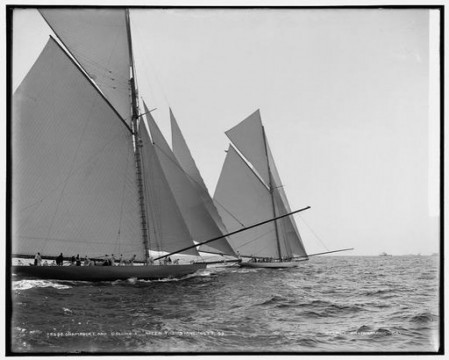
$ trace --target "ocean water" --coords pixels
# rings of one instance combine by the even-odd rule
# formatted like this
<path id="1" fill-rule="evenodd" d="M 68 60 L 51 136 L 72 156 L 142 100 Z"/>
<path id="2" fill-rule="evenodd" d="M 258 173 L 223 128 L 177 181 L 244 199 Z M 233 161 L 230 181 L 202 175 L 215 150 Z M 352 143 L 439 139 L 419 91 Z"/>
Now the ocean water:
<path id="1" fill-rule="evenodd" d="M 312 258 L 295 269 L 270 269 L 210 268 L 178 280 L 146 281 L 135 280 L 95 283 L 25 280 L 12 282 L 11 351 L 19 353 L 71 353 L 75 352 L 102 353 L 158 353 L 181 352 L 186 353 L 281 352 L 433 352 L 439 350 L 439 258 L 435 256 L 362 257 L 338 257 L 324 256 Z"/>

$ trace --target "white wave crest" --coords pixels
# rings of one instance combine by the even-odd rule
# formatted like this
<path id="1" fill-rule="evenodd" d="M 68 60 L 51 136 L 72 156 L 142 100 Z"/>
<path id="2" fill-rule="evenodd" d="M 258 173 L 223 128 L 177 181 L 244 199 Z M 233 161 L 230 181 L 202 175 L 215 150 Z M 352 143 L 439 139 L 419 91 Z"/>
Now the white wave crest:
<path id="1" fill-rule="evenodd" d="M 38 288 L 51 287 L 58 289 L 68 289 L 72 287 L 70 286 L 61 284 L 50 281 L 44 280 L 22 280 L 18 281 L 13 281 L 12 285 L 12 289 L 15 290 L 25 290 L 34 288 Z"/>

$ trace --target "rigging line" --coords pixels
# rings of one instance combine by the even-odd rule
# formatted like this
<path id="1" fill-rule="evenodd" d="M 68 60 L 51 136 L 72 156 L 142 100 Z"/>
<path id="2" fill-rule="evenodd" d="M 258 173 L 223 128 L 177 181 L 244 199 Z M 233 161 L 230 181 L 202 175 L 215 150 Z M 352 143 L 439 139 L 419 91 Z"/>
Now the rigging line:
<path id="1" fill-rule="evenodd" d="M 300 216 L 301 219 L 304 223 L 309 229 L 312 233 L 319 241 L 324 248 L 328 251 L 330 250 L 326 247 L 326 246 L 322 241 L 320 238 L 308 224 L 303 217 Z"/>
<path id="2" fill-rule="evenodd" d="M 185 171 L 176 159 L 176 157 L 173 152 L 173 157 L 169 156 L 158 144 L 153 141 L 153 144 L 174 164 L 188 177 L 188 179 L 192 181 L 197 187 L 201 196 L 201 194 L 203 187 L 198 181 Z M 207 193 L 207 194 L 211 200 L 213 206 L 215 207 L 215 202 L 219 205 L 233 218 L 243 227 L 247 226 L 244 224 L 236 217 L 229 211 L 218 201 L 212 198 L 208 192 Z M 218 216 L 220 216 L 219 213 Z"/>
<path id="3" fill-rule="evenodd" d="M 245 246 L 254 242 L 258 240 L 264 236 L 269 234 L 273 232 L 273 230 L 268 230 L 268 231 L 260 235 L 255 238 L 248 241 L 240 245 L 239 244 L 239 248 Z M 263 249 L 265 249 L 264 247 Z"/>
<path id="4" fill-rule="evenodd" d="M 95 67 L 99 70 L 103 70 L 103 74 L 98 74 L 104 76 L 109 76 L 106 74 L 110 74 L 116 77 L 114 78 L 124 83 L 128 83 L 128 78 L 113 70 L 94 60 L 85 53 L 81 51 L 74 48 L 70 48 L 71 52 L 84 62 L 87 63 L 93 67 Z"/>
<path id="5" fill-rule="evenodd" d="M 153 142 L 154 146 L 158 148 L 162 154 L 164 154 L 167 159 L 169 160 L 179 169 L 186 175 L 188 179 L 192 181 L 197 187 L 197 191 L 200 192 L 200 196 L 201 196 L 201 192 L 203 188 L 199 183 L 182 168 L 179 163 L 176 159 L 175 155 L 174 158 L 168 155 L 158 144 Z M 246 226 L 243 224 L 236 218 L 231 214 L 230 214 L 242 227 Z M 214 201 L 211 197 L 211 202 L 213 206 L 215 206 Z M 217 223 L 217 225 L 218 229 L 222 232 L 220 228 Z M 213 219 L 212 215 L 211 217 L 216 225 L 216 221 Z M 209 197 L 211 196 L 207 193 Z"/>
<path id="6" fill-rule="evenodd" d="M 165 157 L 169 160 L 181 171 L 186 175 L 188 179 L 192 181 L 199 189 L 202 189 L 202 187 L 199 182 L 198 182 L 184 170 L 177 160 L 175 155 L 173 153 L 173 157 L 166 153 L 158 144 L 153 141 L 153 145 L 159 149 L 161 153 L 165 155 Z"/>
<path id="7" fill-rule="evenodd" d="M 154 93 L 153 86 L 153 82 L 149 80 L 149 76 L 147 72 L 147 68 L 151 68 L 154 75 L 153 77 L 156 79 L 156 82 L 161 89 L 162 93 L 168 107 L 170 104 L 164 87 L 164 83 L 160 81 L 158 74 L 162 72 L 156 71 L 156 66 L 152 62 L 146 55 L 145 51 L 140 51 L 141 57 L 147 66 L 143 67 L 144 78 L 147 86 L 153 94 Z M 147 43 L 146 39 L 142 35 L 139 27 L 134 27 L 134 31 L 142 44 Z"/>
<path id="8" fill-rule="evenodd" d="M 236 221 L 243 227 L 246 227 L 246 225 L 240 221 L 239 220 L 234 214 L 230 211 L 221 203 L 218 200 L 214 199 L 213 198 L 213 202 L 217 204 L 225 211 Z"/>
<path id="9" fill-rule="evenodd" d="M 227 234 L 212 238 L 212 239 L 181 249 L 159 257 L 154 260 L 182 252 L 189 249 L 208 243 L 230 236 L 243 231 L 246 231 L 252 228 L 260 226 L 265 224 L 294 214 L 300 212 L 310 209 L 310 206 L 307 206 L 307 207 L 300 209 L 278 217 L 266 220 L 262 222 L 257 223 L 247 227 L 248 228 L 241 229 Z"/>

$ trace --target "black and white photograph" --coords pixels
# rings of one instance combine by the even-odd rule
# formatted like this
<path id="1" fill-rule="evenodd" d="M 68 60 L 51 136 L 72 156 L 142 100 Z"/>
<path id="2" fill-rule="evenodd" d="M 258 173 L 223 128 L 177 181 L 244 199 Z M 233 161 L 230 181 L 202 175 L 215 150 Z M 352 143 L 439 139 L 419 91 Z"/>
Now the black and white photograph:
<path id="1" fill-rule="evenodd" d="M 443 171 L 442 100 L 443 6 L 276 6 L 272 4 L 234 6 L 126 5 L 6 5 L 7 84 L 6 295 L 6 355 L 164 355 L 443 354 Z"/>

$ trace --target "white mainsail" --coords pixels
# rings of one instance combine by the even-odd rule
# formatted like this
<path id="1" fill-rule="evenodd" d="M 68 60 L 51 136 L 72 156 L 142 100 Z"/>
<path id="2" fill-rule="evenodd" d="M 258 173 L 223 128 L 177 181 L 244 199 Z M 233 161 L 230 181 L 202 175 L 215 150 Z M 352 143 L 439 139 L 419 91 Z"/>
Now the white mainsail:
<path id="1" fill-rule="evenodd" d="M 99 256 L 112 253 L 117 254 L 137 255 L 139 259 L 144 260 L 144 246 L 142 242 L 135 186 L 135 165 L 131 134 L 117 113 L 54 40 L 50 39 L 37 60 L 13 96 L 12 146 L 14 155 L 12 165 L 12 249 L 14 254 L 33 255 L 39 250 L 47 255 L 72 254 Z"/>
<path id="2" fill-rule="evenodd" d="M 202 242 L 224 235 L 204 204 L 199 187 L 194 185 L 185 172 L 177 160 L 145 104 L 144 105 L 145 111 L 155 150 L 169 185 L 179 207 L 190 232 L 195 242 Z M 225 238 L 208 244 L 212 252 L 231 255 L 235 253 Z"/>
<path id="3" fill-rule="evenodd" d="M 129 45 L 127 33 L 126 14 L 125 9 L 71 9 L 39 9 L 41 14 L 58 37 L 94 81 L 124 120 L 130 125 L 131 120 L 129 72 L 130 74 L 130 67 Z"/>
<path id="4" fill-rule="evenodd" d="M 259 109 L 226 133 L 236 147 L 249 163 L 246 162 L 232 146 L 229 147 L 223 168 L 219 179 L 214 197 L 219 212 L 228 230 L 233 231 L 245 226 L 265 220 L 287 214 L 291 211 L 263 129 Z M 304 247 L 295 223 L 292 217 L 285 217 L 274 222 L 230 237 L 230 241 L 234 248 L 239 251 L 242 255 L 275 258 L 307 257 Z"/>

